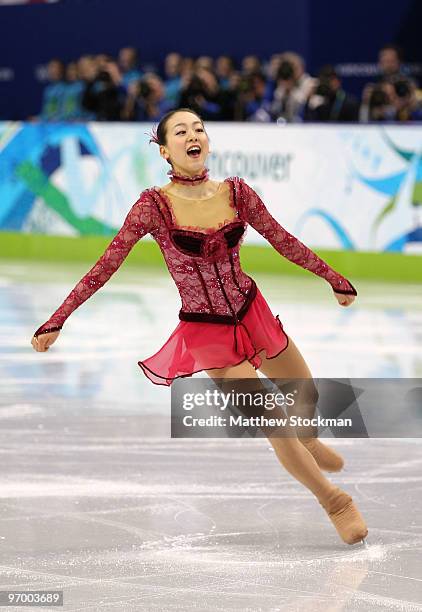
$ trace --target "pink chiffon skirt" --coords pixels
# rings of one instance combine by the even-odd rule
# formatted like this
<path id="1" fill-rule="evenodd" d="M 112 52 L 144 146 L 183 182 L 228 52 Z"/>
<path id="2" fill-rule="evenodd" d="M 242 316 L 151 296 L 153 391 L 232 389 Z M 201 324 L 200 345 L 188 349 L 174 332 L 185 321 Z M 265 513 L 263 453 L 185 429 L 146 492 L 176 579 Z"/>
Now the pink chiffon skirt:
<path id="1" fill-rule="evenodd" d="M 265 299 L 257 287 L 256 295 L 242 320 L 235 325 L 216 323 L 181 321 L 159 351 L 152 356 L 138 363 L 147 377 L 155 384 L 170 386 L 175 379 L 189 376 L 200 371 L 237 365 L 247 360 L 257 369 L 261 366 L 262 361 L 258 354 L 265 348 L 267 358 L 274 358 L 288 347 L 288 337 L 284 331 L 278 316 L 274 317 Z"/>

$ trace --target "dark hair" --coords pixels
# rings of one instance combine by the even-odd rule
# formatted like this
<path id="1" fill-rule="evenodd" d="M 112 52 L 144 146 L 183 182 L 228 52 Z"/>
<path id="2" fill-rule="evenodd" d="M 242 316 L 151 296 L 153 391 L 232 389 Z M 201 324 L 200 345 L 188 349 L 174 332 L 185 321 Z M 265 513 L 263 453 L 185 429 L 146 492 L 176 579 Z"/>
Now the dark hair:
<path id="1" fill-rule="evenodd" d="M 338 80 L 338 75 L 335 69 L 332 65 L 328 64 L 323 66 L 320 70 L 318 74 L 318 78 L 323 81 L 328 81 L 332 79 L 333 78 L 337 78 Z"/>
<path id="2" fill-rule="evenodd" d="M 257 80 L 261 82 L 262 83 L 266 83 L 267 79 L 265 75 L 262 71 L 258 70 L 259 71 L 254 71 L 249 74 L 249 75 L 251 82 L 252 83 L 253 83 Z"/>
<path id="3" fill-rule="evenodd" d="M 159 145 L 166 145 L 167 141 L 167 136 L 166 129 L 167 123 L 171 117 L 175 114 L 179 112 L 189 112 L 193 114 L 198 117 L 203 125 L 203 120 L 197 112 L 190 108 L 177 108 L 179 109 L 174 109 L 165 114 L 159 122 L 157 127 L 152 129 L 151 136 L 149 143 L 154 142 Z M 170 159 L 166 161 L 172 166 Z"/>

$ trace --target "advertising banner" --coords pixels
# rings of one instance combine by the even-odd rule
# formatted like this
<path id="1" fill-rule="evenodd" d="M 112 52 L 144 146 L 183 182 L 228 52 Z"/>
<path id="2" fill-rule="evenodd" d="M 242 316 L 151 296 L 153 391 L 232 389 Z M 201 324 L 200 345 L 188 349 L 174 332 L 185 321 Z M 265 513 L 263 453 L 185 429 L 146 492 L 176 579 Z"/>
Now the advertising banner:
<path id="1" fill-rule="evenodd" d="M 229 176 L 240 176 L 257 191 L 276 220 L 311 248 L 359 251 L 420 252 L 422 243 L 422 164 L 421 160 L 422 126 L 342 126 L 235 124 L 209 123 L 207 128 L 211 143 L 208 164 L 212 180 L 222 180 Z M 118 230 L 130 208 L 145 188 L 168 183 L 168 166 L 159 155 L 157 144 L 149 144 L 151 125 L 140 123 L 90 123 L 58 124 L 0 122 L 0 230 L 73 236 L 90 235 L 112 235 Z M 267 244 L 264 238 L 249 227 L 246 243 Z"/>

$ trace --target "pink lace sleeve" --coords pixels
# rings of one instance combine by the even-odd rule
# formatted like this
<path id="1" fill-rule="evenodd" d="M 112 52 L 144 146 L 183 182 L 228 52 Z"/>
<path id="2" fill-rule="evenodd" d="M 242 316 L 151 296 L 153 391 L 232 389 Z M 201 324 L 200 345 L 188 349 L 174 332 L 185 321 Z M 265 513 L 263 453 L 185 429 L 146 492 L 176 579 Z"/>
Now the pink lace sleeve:
<path id="1" fill-rule="evenodd" d="M 254 229 L 267 239 L 270 244 L 282 255 L 294 263 L 312 272 L 328 281 L 336 293 L 357 295 L 355 288 L 348 280 L 334 270 L 311 250 L 281 226 L 271 215 L 257 193 L 241 179 L 242 197 L 242 208 L 245 219 Z"/>
<path id="2" fill-rule="evenodd" d="M 123 262 L 134 245 L 146 234 L 156 228 L 159 222 L 159 214 L 153 202 L 148 198 L 147 193 L 143 192 L 140 198 L 131 208 L 121 228 L 98 261 L 85 276 L 81 279 L 61 305 L 54 313 L 47 322 L 37 329 L 34 335 L 60 330 L 70 314 L 104 285 Z"/>

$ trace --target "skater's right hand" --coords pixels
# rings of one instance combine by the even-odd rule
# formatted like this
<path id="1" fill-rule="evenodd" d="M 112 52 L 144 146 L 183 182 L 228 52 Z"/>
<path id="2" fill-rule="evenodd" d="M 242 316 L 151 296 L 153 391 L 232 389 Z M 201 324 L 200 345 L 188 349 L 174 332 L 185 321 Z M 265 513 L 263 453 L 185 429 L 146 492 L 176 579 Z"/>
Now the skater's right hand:
<path id="1" fill-rule="evenodd" d="M 350 294 L 342 294 L 334 292 L 334 294 L 339 304 L 346 307 L 351 305 L 354 301 L 355 300 L 355 296 Z"/>
<path id="2" fill-rule="evenodd" d="M 31 340 L 31 343 L 34 349 L 38 352 L 46 352 L 51 345 L 55 342 L 59 335 L 61 331 L 52 332 L 40 334 L 37 337 L 33 336 Z"/>

